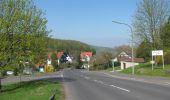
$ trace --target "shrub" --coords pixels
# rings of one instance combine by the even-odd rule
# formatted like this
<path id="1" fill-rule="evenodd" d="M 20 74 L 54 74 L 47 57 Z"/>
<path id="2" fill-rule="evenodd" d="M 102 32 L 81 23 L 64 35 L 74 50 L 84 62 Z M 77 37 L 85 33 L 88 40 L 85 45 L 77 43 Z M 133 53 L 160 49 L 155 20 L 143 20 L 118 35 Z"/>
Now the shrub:
<path id="1" fill-rule="evenodd" d="M 13 72 L 14 70 L 14 75 L 17 76 L 19 71 L 19 69 L 18 68 L 14 68 Z"/>
<path id="2" fill-rule="evenodd" d="M 170 64 L 170 50 L 169 50 L 165 52 L 164 56 L 165 62 L 166 64 Z"/>
<path id="3" fill-rule="evenodd" d="M 6 70 L 2 70 L 1 74 L 2 76 L 6 76 L 7 75 L 7 71 Z"/>
<path id="4" fill-rule="evenodd" d="M 170 75 L 170 70 L 166 70 L 165 73 L 165 74 Z"/>

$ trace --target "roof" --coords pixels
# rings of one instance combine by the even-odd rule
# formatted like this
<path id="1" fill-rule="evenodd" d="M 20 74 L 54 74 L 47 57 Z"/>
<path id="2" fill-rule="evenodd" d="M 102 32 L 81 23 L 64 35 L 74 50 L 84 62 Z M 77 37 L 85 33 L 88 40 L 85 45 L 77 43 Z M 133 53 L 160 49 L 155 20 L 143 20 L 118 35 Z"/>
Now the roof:
<path id="1" fill-rule="evenodd" d="M 48 59 L 51 59 L 52 52 L 49 52 L 48 55 Z"/>
<path id="2" fill-rule="evenodd" d="M 92 52 L 81 52 L 80 57 L 81 59 L 87 56 L 91 57 L 92 56 Z"/>
<path id="3" fill-rule="evenodd" d="M 55 54 L 57 58 L 61 58 L 61 56 L 65 53 L 63 52 L 58 52 L 54 51 L 56 52 L 49 52 L 48 55 L 48 59 L 51 59 L 51 55 L 54 53 Z"/>
<path id="4" fill-rule="evenodd" d="M 65 53 L 63 52 L 57 52 L 56 56 L 58 57 L 56 58 L 61 58 L 61 56 Z"/>
<path id="5" fill-rule="evenodd" d="M 125 53 L 130 57 L 132 57 L 132 50 L 130 49 L 126 49 L 128 50 L 122 50 L 115 56 L 118 56 L 122 53 L 124 52 Z M 135 49 L 133 52 L 135 56 Z"/>
<path id="6" fill-rule="evenodd" d="M 119 61 L 132 62 L 132 58 L 124 57 L 118 57 L 118 61 Z M 144 63 L 145 62 L 144 58 L 134 58 L 134 62 L 139 63 Z"/>

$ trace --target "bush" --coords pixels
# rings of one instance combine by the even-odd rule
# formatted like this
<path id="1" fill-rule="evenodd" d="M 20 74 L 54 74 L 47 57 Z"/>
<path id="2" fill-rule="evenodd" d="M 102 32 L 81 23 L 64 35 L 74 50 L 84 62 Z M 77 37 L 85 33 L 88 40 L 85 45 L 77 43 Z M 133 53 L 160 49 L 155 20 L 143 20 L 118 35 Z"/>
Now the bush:
<path id="1" fill-rule="evenodd" d="M 71 63 L 71 67 L 74 68 L 79 68 L 80 67 L 78 62 L 74 61 Z"/>
<path id="2" fill-rule="evenodd" d="M 6 70 L 2 70 L 1 74 L 2 76 L 6 76 L 7 75 L 7 71 Z"/>
<path id="3" fill-rule="evenodd" d="M 169 50 L 167 51 L 166 51 L 164 56 L 165 62 L 165 64 L 170 64 L 170 50 Z"/>
<path id="4" fill-rule="evenodd" d="M 69 64 L 67 63 L 62 63 L 59 65 L 61 69 L 68 68 Z"/>
<path id="5" fill-rule="evenodd" d="M 170 75 L 170 70 L 166 70 L 165 73 L 165 74 Z"/>
<path id="6" fill-rule="evenodd" d="M 17 76 L 19 71 L 19 69 L 18 68 L 14 68 L 13 72 L 14 70 L 14 75 Z"/>

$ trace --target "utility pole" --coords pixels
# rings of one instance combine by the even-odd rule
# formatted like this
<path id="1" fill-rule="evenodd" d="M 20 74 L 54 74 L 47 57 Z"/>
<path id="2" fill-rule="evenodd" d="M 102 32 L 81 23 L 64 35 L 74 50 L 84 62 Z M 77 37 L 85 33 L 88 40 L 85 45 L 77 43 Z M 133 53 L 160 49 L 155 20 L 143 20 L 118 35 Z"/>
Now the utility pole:
<path id="1" fill-rule="evenodd" d="M 127 26 L 130 30 L 131 32 L 132 38 L 131 47 L 132 45 L 131 49 L 132 47 L 131 53 L 132 51 L 132 56 L 131 61 L 132 59 L 131 63 L 132 61 L 132 74 L 133 76 L 135 72 L 134 69 L 135 71 L 134 66 L 134 49 L 133 45 L 134 39 L 134 34 L 132 28 L 129 24 L 116 21 L 112 21 L 113 23 L 120 24 Z"/>

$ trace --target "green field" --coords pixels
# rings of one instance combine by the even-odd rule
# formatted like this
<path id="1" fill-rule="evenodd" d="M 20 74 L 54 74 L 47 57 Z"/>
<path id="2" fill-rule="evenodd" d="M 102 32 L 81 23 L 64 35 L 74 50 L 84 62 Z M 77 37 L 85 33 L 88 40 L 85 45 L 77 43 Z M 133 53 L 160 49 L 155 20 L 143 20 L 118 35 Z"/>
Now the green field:
<path id="1" fill-rule="evenodd" d="M 31 81 L 29 82 L 22 82 L 20 85 L 19 83 L 15 84 L 3 85 L 2 90 L 3 90 L 0 94 L 0 100 L 49 100 L 50 97 L 55 91 L 56 95 L 56 100 L 64 100 L 64 96 L 63 87 L 61 83 L 56 82 L 54 83 L 55 82 L 41 81 Z"/>
<path id="2" fill-rule="evenodd" d="M 135 66 L 135 73 L 136 75 L 140 75 L 155 76 L 170 77 L 170 65 L 165 65 L 165 69 L 163 69 L 162 65 L 154 66 L 154 70 L 152 70 L 152 65 L 147 63 L 146 64 L 142 64 L 138 66 Z M 121 73 L 131 74 L 132 72 L 132 68 L 128 68 L 126 69 L 121 71 Z"/>

